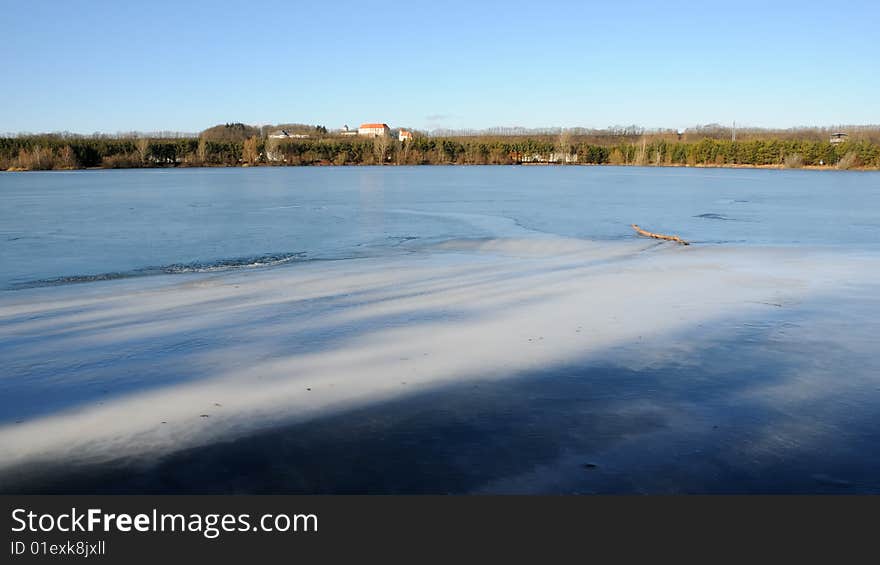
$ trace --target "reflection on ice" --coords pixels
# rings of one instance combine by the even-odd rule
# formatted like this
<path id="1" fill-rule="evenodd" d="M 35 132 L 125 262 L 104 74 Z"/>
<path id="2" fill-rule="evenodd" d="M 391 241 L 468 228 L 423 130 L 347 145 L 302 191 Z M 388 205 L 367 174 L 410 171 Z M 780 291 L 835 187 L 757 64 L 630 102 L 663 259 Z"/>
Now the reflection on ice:
<path id="1" fill-rule="evenodd" d="M 510 408 L 513 427 L 517 414 L 536 428 L 529 444 L 545 455 L 529 464 L 493 467 L 459 488 L 469 491 L 557 491 L 584 487 L 567 469 L 586 445 L 604 461 L 593 489 L 661 491 L 699 484 L 694 474 L 718 472 L 732 454 L 755 461 L 814 452 L 831 440 L 846 420 L 864 430 L 865 394 L 880 395 L 869 344 L 877 328 L 876 256 L 787 249 L 682 248 L 650 241 L 598 243 L 549 237 L 524 239 L 464 240 L 405 256 L 295 265 L 248 273 L 199 274 L 27 290 L 6 294 L 0 303 L 0 357 L 6 373 L 0 380 L 0 475 L 12 486 L 37 464 L 64 464 L 67 468 L 128 459 L 146 464 L 188 448 L 208 449 L 215 443 L 334 418 L 341 427 L 355 425 L 343 416 L 392 403 L 405 412 L 408 400 L 433 394 L 437 403 L 466 398 L 463 387 L 483 384 L 493 391 L 468 410 Z M 541 398 L 560 390 L 567 402 L 557 416 L 529 409 L 528 394 Z M 692 455 L 692 472 L 658 470 L 661 462 L 707 448 L 716 453 L 711 460 Z M 560 414 L 582 423 L 585 417 L 607 438 L 581 437 Z M 472 426 L 477 444 L 504 442 L 481 424 Z M 536 393 L 534 378 L 547 378 L 548 390 Z M 708 352 L 732 366 L 706 363 Z M 732 443 L 719 455 L 718 436 Z M 445 429 L 436 413 L 430 426 Z M 712 435 L 712 420 L 724 429 Z M 628 470 L 625 478 L 608 469 Z"/>

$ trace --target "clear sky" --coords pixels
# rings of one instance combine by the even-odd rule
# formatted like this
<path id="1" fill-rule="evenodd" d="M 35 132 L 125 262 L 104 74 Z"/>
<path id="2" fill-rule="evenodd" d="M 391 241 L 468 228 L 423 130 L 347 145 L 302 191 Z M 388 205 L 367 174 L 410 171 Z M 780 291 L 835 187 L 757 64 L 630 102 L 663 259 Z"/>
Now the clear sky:
<path id="1" fill-rule="evenodd" d="M 504 126 L 604 127 L 620 124 L 680 128 L 713 122 L 772 127 L 880 123 L 880 1 L 628 1 L 486 2 L 449 0 L 385 2 L 335 0 L 235 2 L 56 0 L 33 1 L 0 0 L 0 33 L 3 56 L 0 68 L 0 132 L 169 130 L 196 131 L 223 122 L 269 123 L 294 122 L 322 124 L 332 128 L 373 120 L 423 129 Z"/>

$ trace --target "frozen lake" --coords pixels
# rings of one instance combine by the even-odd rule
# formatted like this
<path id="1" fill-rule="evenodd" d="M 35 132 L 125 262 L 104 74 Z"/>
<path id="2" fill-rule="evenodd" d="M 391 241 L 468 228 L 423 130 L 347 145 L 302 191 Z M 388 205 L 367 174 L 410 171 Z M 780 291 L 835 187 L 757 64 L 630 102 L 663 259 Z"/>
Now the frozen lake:
<path id="1" fill-rule="evenodd" d="M 878 173 L 565 167 L 351 168 L 106 171 L 0 174 L 0 492 L 259 493 L 379 493 L 880 492 L 880 355 L 880 248 L 878 244 Z M 629 223 L 693 240 L 688 247 L 634 237 Z"/>

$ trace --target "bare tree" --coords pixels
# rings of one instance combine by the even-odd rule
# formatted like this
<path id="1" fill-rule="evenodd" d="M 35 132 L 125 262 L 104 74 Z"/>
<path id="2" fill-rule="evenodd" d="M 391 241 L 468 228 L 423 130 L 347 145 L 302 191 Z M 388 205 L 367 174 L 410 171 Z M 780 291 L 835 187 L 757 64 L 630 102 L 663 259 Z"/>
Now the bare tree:
<path id="1" fill-rule="evenodd" d="M 642 166 L 647 165 L 648 161 L 647 149 L 646 145 L 647 141 L 645 137 L 642 136 L 641 143 L 638 147 L 634 161 L 635 164 Z"/>
<path id="2" fill-rule="evenodd" d="M 264 146 L 266 159 L 270 162 L 281 161 L 282 157 L 279 150 L 280 142 L 278 139 L 269 137 L 266 141 Z"/>
<path id="3" fill-rule="evenodd" d="M 243 145 L 243 158 L 246 163 L 254 164 L 259 160 L 258 145 L 258 136 L 252 136 L 246 140 Z"/>
<path id="4" fill-rule="evenodd" d="M 572 144 L 572 137 L 570 131 L 567 129 L 562 129 L 559 135 L 557 143 L 558 152 L 561 154 L 561 163 L 565 164 L 568 162 L 571 154 Z"/>
<path id="5" fill-rule="evenodd" d="M 373 150 L 379 164 L 385 163 L 389 142 L 388 136 L 383 134 L 374 137 Z"/>
<path id="6" fill-rule="evenodd" d="M 200 138 L 197 146 L 196 155 L 199 163 L 205 163 L 207 160 L 208 153 L 206 140 L 204 138 Z"/>
<path id="7" fill-rule="evenodd" d="M 137 138 L 136 146 L 136 150 L 141 161 L 142 162 L 146 162 L 150 144 L 150 140 L 147 137 Z"/>

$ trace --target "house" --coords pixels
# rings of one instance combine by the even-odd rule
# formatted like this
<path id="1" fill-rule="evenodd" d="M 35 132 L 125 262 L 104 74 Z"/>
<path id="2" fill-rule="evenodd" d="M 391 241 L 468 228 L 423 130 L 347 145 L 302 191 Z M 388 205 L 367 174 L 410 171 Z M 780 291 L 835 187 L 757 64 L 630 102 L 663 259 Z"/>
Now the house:
<path id="1" fill-rule="evenodd" d="M 364 123 L 359 126 L 357 135 L 374 137 L 385 136 L 389 135 L 390 129 L 388 125 L 384 123 Z"/>
<path id="2" fill-rule="evenodd" d="M 339 131 L 340 135 L 345 136 L 353 136 L 358 135 L 358 131 L 352 130 L 350 130 L 348 125 L 344 125 L 342 130 Z"/>
<path id="3" fill-rule="evenodd" d="M 834 144 L 838 144 L 847 141 L 848 134 L 841 132 L 831 133 L 830 139 L 830 143 Z"/>
<path id="4" fill-rule="evenodd" d="M 398 137 L 400 142 L 408 141 L 412 141 L 413 137 L 413 135 L 411 131 L 401 129 L 399 132 Z"/>

